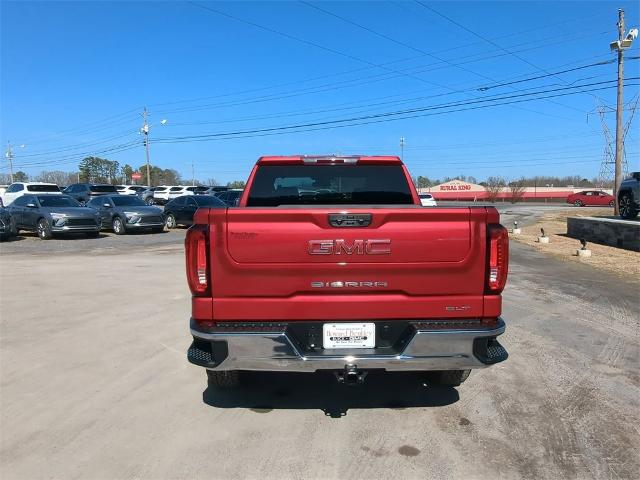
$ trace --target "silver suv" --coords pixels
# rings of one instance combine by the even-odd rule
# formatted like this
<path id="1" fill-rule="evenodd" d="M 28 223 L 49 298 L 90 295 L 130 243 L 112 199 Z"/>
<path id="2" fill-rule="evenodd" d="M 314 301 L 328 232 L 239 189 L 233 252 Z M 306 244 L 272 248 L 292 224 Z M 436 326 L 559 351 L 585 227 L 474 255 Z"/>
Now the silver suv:
<path id="1" fill-rule="evenodd" d="M 631 219 L 635 218 L 640 210 L 640 172 L 633 172 L 630 177 L 624 180 L 620 185 L 618 193 L 618 204 L 620 217 L 624 219 Z"/>

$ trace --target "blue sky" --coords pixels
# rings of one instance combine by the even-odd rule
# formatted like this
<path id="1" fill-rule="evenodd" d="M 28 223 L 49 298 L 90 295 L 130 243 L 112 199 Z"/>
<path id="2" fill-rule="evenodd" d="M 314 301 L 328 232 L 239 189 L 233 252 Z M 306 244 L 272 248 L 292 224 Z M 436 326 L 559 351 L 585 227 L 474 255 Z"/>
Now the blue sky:
<path id="1" fill-rule="evenodd" d="M 5 2 L 1 3 L 0 140 L 14 143 L 15 167 L 34 175 L 43 170 L 74 171 L 83 155 L 94 154 L 139 167 L 146 159 L 139 134 L 143 105 L 151 112 L 151 162 L 190 177 L 192 161 L 198 179 L 214 178 L 221 182 L 245 178 L 256 159 L 263 154 L 327 153 L 400 154 L 399 139 L 405 137 L 404 159 L 413 174 L 439 178 L 458 175 L 519 177 L 540 174 L 597 176 L 602 156 L 603 139 L 599 116 L 591 114 L 600 102 L 615 107 L 615 87 L 616 69 L 615 62 L 559 74 L 553 73 L 615 58 L 607 45 L 616 38 L 617 7 L 625 8 L 627 28 L 640 25 L 638 2 L 424 2 L 428 9 L 416 2 L 198 2 Z M 626 141 L 630 169 L 640 169 L 639 136 L 632 131 Z M 407 110 L 420 109 L 416 112 L 319 125 L 314 124 Z M 639 61 L 627 60 L 625 77 L 640 77 Z M 486 108 L 493 103 L 535 98 L 548 95 L 564 96 Z M 259 131 L 255 130 L 311 124 L 298 130 Z M 626 101 L 638 93 L 637 85 L 625 88 Z M 218 137 L 206 135 L 246 131 L 254 133 Z M 639 56 L 640 39 L 626 57 Z M 591 84 L 578 90 L 607 89 L 583 93 L 571 86 Z M 605 115 L 613 132 L 614 115 Z M 3 157 L 0 174 L 9 171 Z"/>

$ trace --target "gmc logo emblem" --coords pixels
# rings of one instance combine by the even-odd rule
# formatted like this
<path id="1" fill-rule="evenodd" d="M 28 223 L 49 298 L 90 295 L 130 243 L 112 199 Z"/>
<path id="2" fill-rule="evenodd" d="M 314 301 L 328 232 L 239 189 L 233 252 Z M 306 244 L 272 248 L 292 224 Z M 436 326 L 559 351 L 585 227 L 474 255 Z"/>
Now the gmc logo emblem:
<path id="1" fill-rule="evenodd" d="M 391 239 L 358 239 L 351 241 L 340 239 L 332 240 L 312 240 L 308 241 L 308 253 L 312 255 L 354 255 L 387 255 L 391 253 Z"/>

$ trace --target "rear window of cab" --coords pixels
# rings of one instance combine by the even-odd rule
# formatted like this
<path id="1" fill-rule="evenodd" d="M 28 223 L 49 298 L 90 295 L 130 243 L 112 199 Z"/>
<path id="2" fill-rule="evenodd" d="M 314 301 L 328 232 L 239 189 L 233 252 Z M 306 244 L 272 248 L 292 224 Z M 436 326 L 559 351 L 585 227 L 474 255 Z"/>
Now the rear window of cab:
<path id="1" fill-rule="evenodd" d="M 405 173 L 401 165 L 262 165 L 257 170 L 248 197 L 247 206 L 262 207 L 288 205 L 361 205 L 365 204 L 408 205 L 413 204 L 413 199 Z"/>
<path id="2" fill-rule="evenodd" d="M 40 192 L 38 193 L 47 192 L 60 192 L 59 186 L 55 185 L 43 185 L 35 184 L 33 185 L 27 185 L 26 189 L 30 192 Z"/>

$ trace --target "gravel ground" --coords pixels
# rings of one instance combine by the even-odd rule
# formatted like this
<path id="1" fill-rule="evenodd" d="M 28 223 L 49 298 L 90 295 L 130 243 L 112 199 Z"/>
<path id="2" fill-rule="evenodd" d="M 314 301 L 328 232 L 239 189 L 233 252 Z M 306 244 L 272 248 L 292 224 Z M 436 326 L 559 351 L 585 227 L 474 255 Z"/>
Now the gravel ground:
<path id="1" fill-rule="evenodd" d="M 579 240 L 567 236 L 567 217 L 588 216 L 604 216 L 611 215 L 611 209 L 575 209 L 546 212 L 532 224 L 524 227 L 520 235 L 511 235 L 511 239 L 528 245 L 542 252 L 555 256 L 563 261 L 578 262 L 589 264 L 595 268 L 628 278 L 637 281 L 640 289 L 640 252 L 633 251 L 595 243 L 589 242 L 588 247 L 592 252 L 592 256 L 588 258 L 577 257 L 576 250 L 580 248 Z M 540 228 L 544 228 L 546 234 L 551 241 L 547 244 L 541 244 L 537 240 L 540 235 Z"/>
<path id="2" fill-rule="evenodd" d="M 44 242 L 28 239 L 2 246 L 0 287 L 0 475 L 1 479 L 248 478 L 362 479 L 487 478 L 639 478 L 640 466 L 637 449 L 640 444 L 640 332 L 637 286 L 582 264 L 563 263 L 516 242 L 512 246 L 510 277 L 503 304 L 507 330 L 501 341 L 511 354 L 506 362 L 474 373 L 459 389 L 432 387 L 416 374 L 370 375 L 362 389 L 340 386 L 328 375 L 254 374 L 250 384 L 231 394 L 206 387 L 204 372 L 186 362 L 190 297 L 185 280 L 180 231 L 163 234 L 73 241 L 103 243 L 104 248 L 33 257 L 30 246 L 67 245 L 71 240 Z M 530 211 L 517 209 L 515 215 L 525 221 Z M 6 254 L 5 246 L 24 249 Z M 129 245 L 154 239 L 161 243 Z"/>

